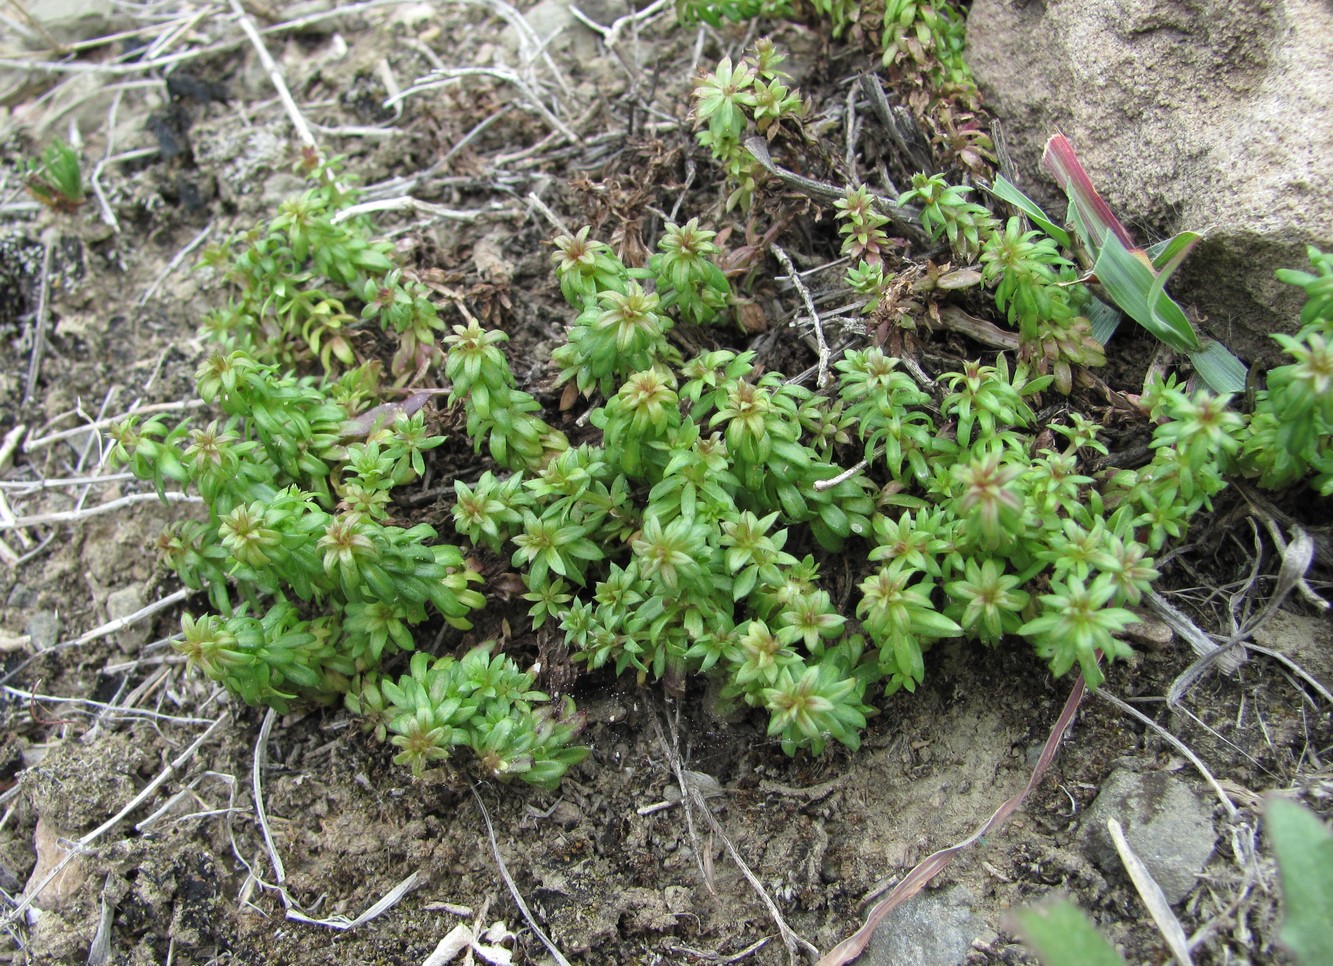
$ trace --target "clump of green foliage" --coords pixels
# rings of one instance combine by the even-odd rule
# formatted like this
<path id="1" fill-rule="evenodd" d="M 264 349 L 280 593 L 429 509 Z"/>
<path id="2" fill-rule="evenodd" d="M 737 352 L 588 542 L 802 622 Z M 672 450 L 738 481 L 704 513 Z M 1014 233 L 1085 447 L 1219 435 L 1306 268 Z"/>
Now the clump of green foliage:
<path id="1" fill-rule="evenodd" d="M 676 0 L 676 21 L 683 26 L 693 26 L 702 22 L 720 30 L 725 21 L 737 22 L 760 17 L 785 19 L 790 17 L 792 10 L 790 0 Z"/>
<path id="2" fill-rule="evenodd" d="M 604 400 L 589 416 L 602 439 L 536 457 L 508 478 L 485 473 L 475 485 L 456 483 L 455 527 L 480 547 L 505 554 L 524 577 L 534 625 L 557 624 L 577 661 L 681 687 L 690 673 L 719 677 L 721 700 L 764 709 L 784 749 L 822 749 L 830 739 L 856 748 L 872 690 L 912 690 L 925 678 L 924 654 L 941 638 L 966 637 L 987 645 L 1024 637 L 1057 674 L 1077 666 L 1094 687 L 1104 677 L 1099 662 L 1130 654 L 1120 636 L 1157 574 L 1153 558 L 1224 485 L 1218 457 L 1238 451 L 1246 423 L 1219 398 L 1163 383 L 1148 400 L 1158 425 L 1149 466 L 1096 479 L 1079 470 L 1085 456 L 1105 453 L 1096 424 L 1076 414 L 1049 427 L 1060 445 L 1041 444 L 1030 401 L 1054 380 L 1006 362 L 972 363 L 939 378 L 943 396 L 934 398 L 879 349 L 848 350 L 838 363 L 836 393 L 821 396 L 754 366 L 752 353 L 717 349 L 683 361 L 660 339 L 671 323 L 658 302 L 617 338 L 625 292 L 646 298 L 608 248 L 588 239 L 587 229 L 555 241 L 561 288 L 579 314 L 556 357 L 563 375 Z M 848 554 L 861 547 L 869 571 L 851 608 L 837 607 L 814 549 Z M 864 474 L 844 474 L 830 459 L 838 450 L 869 464 Z M 497 385 L 510 379 L 502 356 L 490 355 Z M 471 424 L 475 403 L 461 396 Z"/>
<path id="3" fill-rule="evenodd" d="M 786 87 L 790 77 L 780 66 L 785 58 L 768 38 L 761 38 L 747 56 L 734 66 L 729 58 L 724 58 L 714 73 L 702 75 L 694 91 L 696 123 L 705 127 L 696 134 L 698 142 L 708 148 L 734 187 L 726 199 L 725 208 L 749 210 L 763 169 L 744 146 L 746 136 L 757 133 L 771 141 L 784 129 L 782 124 L 794 125 L 807 114 L 807 106 L 798 92 Z"/>
<path id="4" fill-rule="evenodd" d="M 1123 315 L 1132 319 L 1167 346 L 1189 358 L 1199 376 L 1216 392 L 1240 392 L 1246 387 L 1246 368 L 1222 343 L 1200 336 L 1182 309 L 1164 290 L 1167 283 L 1202 235 L 1187 230 L 1145 249 L 1136 248 L 1128 231 L 1098 194 L 1069 141 L 1060 134 L 1048 140 L 1042 163 L 1058 180 L 1069 198 L 1067 228 L 1056 225 L 1044 211 L 1002 176 L 997 176 L 989 191 L 1012 205 L 1037 227 L 1026 234 L 1011 218 L 1008 233 L 1052 253 L 1057 245 L 1079 262 L 1090 285 L 1077 287 L 1077 299 L 1085 314 L 1098 320 L 1094 328 L 1079 324 L 1077 315 L 1071 321 L 1096 338 L 1082 340 L 1088 348 L 1111 339 Z M 1070 326 L 1071 318 L 1063 311 L 1044 327 L 1052 334 L 1047 343 L 1074 361 L 1062 341 L 1078 352 L 1077 343 L 1059 338 L 1056 330 Z M 1067 276 L 1057 283 L 1062 289 L 1075 284 Z"/>
<path id="5" fill-rule="evenodd" d="M 851 0 L 811 0 L 814 11 L 829 22 L 835 39 L 850 31 L 860 34 L 879 47 L 883 66 L 905 74 L 918 75 L 940 96 L 972 105 L 977 100 L 977 90 L 964 56 L 966 21 L 960 8 L 947 0 L 870 0 L 864 3 Z"/>
<path id="6" fill-rule="evenodd" d="M 422 477 L 427 454 L 445 440 L 431 432 L 421 403 L 370 407 L 379 397 L 378 364 L 371 361 L 336 376 L 297 376 L 276 360 L 299 357 L 291 332 L 244 318 L 245 311 L 267 311 L 278 297 L 328 302 L 305 286 L 312 275 L 283 276 L 299 262 L 318 258 L 325 273 L 372 295 L 374 287 L 399 284 L 398 271 L 362 223 L 332 219 L 351 197 L 337 189 L 327 166 L 312 172 L 321 186 L 300 203 L 319 212 L 309 220 L 291 220 L 300 206 L 285 205 L 281 224 L 231 250 L 244 262 L 232 276 L 242 288 L 228 312 L 234 322 L 211 328 L 224 346 L 196 372 L 199 396 L 225 414 L 205 426 L 132 418 L 114 429 L 111 456 L 163 491 L 168 481 L 198 490 L 209 516 L 169 527 L 158 548 L 187 586 L 207 591 L 214 613 L 185 616 L 176 650 L 246 703 L 282 710 L 341 701 L 365 717 L 368 728 L 402 748 L 397 760 L 419 771 L 461 746 L 473 749 L 489 775 L 549 787 L 588 751 L 572 744 L 582 722 L 569 700 L 554 707 L 510 658 L 483 644 L 459 660 L 416 652 L 416 629 L 435 616 L 456 629 L 470 629 L 469 615 L 485 603 L 474 585 L 481 580 L 457 546 L 442 542 L 428 523 L 405 527 L 395 523 L 394 491 Z M 481 435 L 499 418 L 517 439 L 528 440 L 524 402 L 504 403 L 502 388 L 472 387 L 473 407 L 489 398 L 495 402 L 471 427 Z M 403 325 L 388 324 L 413 350 L 402 358 L 420 359 L 418 333 L 437 328 L 434 306 L 416 292 L 429 311 L 407 305 Z M 381 672 L 386 660 L 413 651 L 409 672 L 396 678 Z M 344 356 L 307 342 L 311 353 L 332 366 Z M 533 455 L 517 441 L 511 451 Z M 392 312 L 387 297 L 374 304 Z"/>
<path id="7" fill-rule="evenodd" d="M 29 161 L 25 187 L 31 195 L 48 208 L 61 213 L 73 213 L 86 202 L 87 198 L 82 176 L 80 160 L 76 149 L 61 139 L 56 137 L 44 150 L 40 158 Z"/>
<path id="8" fill-rule="evenodd" d="M 168 480 L 197 489 L 208 507 L 208 519 L 175 524 L 162 535 L 158 548 L 187 586 L 207 591 L 215 613 L 185 617 L 176 650 L 247 703 L 283 710 L 344 699 L 359 713 L 377 713 L 375 728 L 391 731 L 404 750 L 400 758 L 418 770 L 461 744 L 473 748 L 493 774 L 550 786 L 585 750 L 567 746 L 579 723 L 570 704 L 559 714 L 534 715 L 533 707 L 548 700 L 508 658 L 479 649 L 454 666 L 416 653 L 410 674 L 396 683 L 379 675 L 385 659 L 416 648 L 413 629 L 434 613 L 456 628 L 468 629 L 468 615 L 485 603 L 473 585 L 480 580 L 457 546 L 439 542 L 435 529 L 423 523 L 406 529 L 391 522 L 393 490 L 420 477 L 426 453 L 444 440 L 430 434 L 422 412 L 400 412 L 364 431 L 351 419 L 366 397 L 366 369 L 354 370 L 331 384 L 287 374 L 238 350 L 209 359 L 197 373 L 201 398 L 220 407 L 227 417 L 202 427 L 132 419 L 114 429 L 112 457 L 162 489 Z M 509 719 L 501 742 L 493 726 Z"/>
<path id="9" fill-rule="evenodd" d="M 920 222 L 931 241 L 947 243 L 954 260 L 963 265 L 979 263 L 982 271 L 971 278 L 994 289 L 995 306 L 1019 332 L 1022 358 L 1039 374 L 1052 374 L 1056 388 L 1067 396 L 1072 390 L 1075 369 L 1105 364 L 1104 346 L 1096 339 L 1088 316 L 1093 299 L 1073 261 L 1062 254 L 1054 239 L 1039 229 L 1026 230 L 1022 219 L 1014 215 L 1002 224 L 986 207 L 968 198 L 969 188 L 949 184 L 942 174 L 930 175 L 914 174 L 911 188 L 899 197 L 898 205 L 920 205 Z M 878 264 L 863 261 L 848 269 L 846 281 L 853 290 L 868 297 L 865 312 L 873 312 L 892 280 Z"/>
<path id="10" fill-rule="evenodd" d="M 281 203 L 274 219 L 208 250 L 202 261 L 234 285 L 232 300 L 205 316 L 204 329 L 209 338 L 228 349 L 246 351 L 259 361 L 291 369 L 318 364 L 325 372 L 375 357 L 375 326 L 394 348 L 388 368 L 397 386 L 420 378 L 444 356 L 437 338 L 444 328 L 426 285 L 407 276 L 394 260 L 392 244 L 375 237 L 367 217 L 343 217 L 359 196 L 335 158 L 326 162 L 307 154 L 297 166 L 315 183 L 304 194 Z"/>
<path id="11" fill-rule="evenodd" d="M 1104 360 L 1084 312 L 1092 297 L 1047 223 L 1002 222 L 941 177 L 919 175 L 900 202 L 920 204 L 923 228 L 965 262 L 1021 336 L 1019 357 L 968 361 L 929 380 L 876 346 L 848 348 L 829 359 L 833 380 L 816 391 L 758 365 L 753 350 L 719 348 L 684 356 L 671 330 L 727 321 L 734 301 L 714 232 L 695 219 L 667 226 L 645 266 L 630 268 L 588 228 L 554 239 L 556 276 L 571 313 L 566 342 L 552 352 L 562 411 L 591 400 L 575 435 L 516 381 L 503 351 L 507 337 L 468 316 L 437 344 L 445 327 L 423 287 L 408 278 L 362 220 L 340 216 L 355 198 L 330 165 L 313 166 L 314 188 L 272 221 L 210 255 L 238 290 L 206 328 L 223 348 L 198 371 L 200 395 L 226 414 L 205 428 L 133 420 L 116 430 L 114 455 L 162 490 L 169 481 L 197 488 L 210 516 L 172 529 L 161 546 L 187 585 L 208 590 L 215 613 L 186 619 L 180 650 L 245 701 L 281 708 L 341 699 L 417 773 L 467 745 L 490 773 L 550 787 L 587 752 L 571 744 L 582 722 L 569 701 L 552 708 L 529 676 L 487 644 L 460 658 L 413 653 L 406 673 L 387 674 L 383 662 L 416 648 L 414 629 L 435 616 L 460 629 L 483 601 L 462 548 L 441 543 L 432 526 L 396 524 L 393 491 L 422 477 L 434 437 L 417 402 L 379 406 L 379 365 L 360 344 L 379 332 L 391 338 L 391 372 L 401 384 L 441 360 L 474 447 L 495 463 L 471 481 L 455 480 L 454 530 L 481 552 L 503 556 L 522 578 L 532 627 L 561 633 L 575 662 L 683 690 L 690 675 L 714 677 L 722 705 L 760 708 L 784 751 L 858 745 L 876 693 L 912 692 L 924 679 L 927 653 L 941 640 L 962 638 L 987 646 L 1024 638 L 1056 675 L 1077 667 L 1093 688 L 1103 680 L 1103 663 L 1130 655 L 1122 634 L 1158 574 L 1155 561 L 1239 471 L 1278 484 L 1311 472 L 1329 489 L 1330 260 L 1312 251 L 1316 274 L 1287 273 L 1309 296 L 1301 335 L 1282 341 L 1294 362 L 1273 372 L 1252 418 L 1230 408 L 1230 398 L 1159 379 L 1142 396 L 1153 434 L 1148 465 L 1090 474 L 1089 459 L 1107 455 L 1098 424 L 1075 412 L 1039 422 L 1033 407 L 1048 388 L 1070 393 L 1078 368 Z M 781 82 L 780 55 L 763 40 L 739 67 L 725 60 L 695 93 L 701 136 L 733 178 L 728 207 L 750 205 L 758 170 L 738 146 L 748 131 L 771 137 L 805 107 Z M 873 300 L 888 289 L 886 219 L 867 189 L 851 186 L 834 207 L 853 286 Z M 325 375 L 298 377 L 292 367 L 315 362 Z"/>
<path id="12" fill-rule="evenodd" d="M 1249 434 L 1239 458 L 1243 470 L 1268 488 L 1287 487 L 1313 474 L 1313 486 L 1324 496 L 1333 495 L 1333 254 L 1326 254 L 1311 246 L 1307 253 L 1314 271 L 1280 270 L 1277 277 L 1302 289 L 1307 297 L 1301 315 L 1302 328 L 1295 336 L 1277 335 L 1273 336 L 1293 362 L 1268 371 L 1265 389 L 1257 393 Z"/>

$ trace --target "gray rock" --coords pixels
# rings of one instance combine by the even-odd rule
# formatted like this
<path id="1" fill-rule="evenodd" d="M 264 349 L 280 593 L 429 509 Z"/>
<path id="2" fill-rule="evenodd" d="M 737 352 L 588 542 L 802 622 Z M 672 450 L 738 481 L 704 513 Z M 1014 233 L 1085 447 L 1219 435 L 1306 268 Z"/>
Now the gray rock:
<path id="1" fill-rule="evenodd" d="M 32 589 L 22 582 L 15 582 L 6 601 L 6 605 L 12 612 L 28 609 L 36 600 L 36 594 Z"/>
<path id="2" fill-rule="evenodd" d="M 28 0 L 26 5 L 27 22 L 38 27 L 37 36 L 27 38 L 30 45 L 39 49 L 48 46 L 50 40 L 67 44 L 102 36 L 127 27 L 130 22 L 124 15 L 117 15 L 115 11 L 116 4 L 108 0 Z"/>
<path id="3" fill-rule="evenodd" d="M 54 611 L 47 610 L 33 612 L 27 623 L 26 632 L 29 636 L 31 645 L 34 651 L 45 650 L 53 646 L 59 641 L 60 621 L 58 614 Z"/>
<path id="4" fill-rule="evenodd" d="M 860 962 L 868 966 L 954 966 L 964 960 L 977 937 L 988 940 L 996 934 L 975 912 L 976 898 L 963 886 L 952 886 L 933 893 L 920 894 L 890 912 L 877 928 Z"/>
<path id="5" fill-rule="evenodd" d="M 107 594 L 106 605 L 109 619 L 116 620 L 126 617 L 142 609 L 146 605 L 142 585 L 133 584 Z M 147 642 L 151 628 L 150 622 L 142 621 L 118 631 L 116 636 L 118 644 L 127 652 L 132 652 Z"/>
<path id="6" fill-rule="evenodd" d="M 1279 352 L 1268 333 L 1295 331 L 1303 294 L 1273 278 L 1276 268 L 1307 268 L 1306 244 L 1328 248 L 1333 242 L 1333 98 L 1333 7 L 1324 0 L 1048 0 L 1042 3 L 976 0 L 969 16 L 968 59 L 990 107 L 1005 123 L 1006 141 L 1024 179 L 1023 186 L 1064 214 L 1063 198 L 1037 168 L 1046 139 L 1057 132 L 1066 133 L 1104 197 L 1127 225 L 1147 224 L 1165 236 L 1187 228 L 1207 234 L 1173 282 L 1172 293 L 1205 315 L 1204 327 L 1245 358 L 1274 360 Z"/>
<path id="7" fill-rule="evenodd" d="M 1110 775 L 1086 815 L 1080 831 L 1080 842 L 1086 854 L 1107 874 L 1123 874 L 1123 866 L 1105 825 L 1110 818 L 1119 820 L 1127 840 L 1172 903 L 1182 901 L 1195 886 L 1197 875 L 1212 854 L 1216 838 L 1210 807 L 1181 780 L 1166 773 L 1117 770 Z"/>
<path id="8" fill-rule="evenodd" d="M 584 15 L 595 23 L 609 27 L 615 20 L 631 11 L 629 5 L 615 0 L 586 0 L 571 4 L 570 0 L 542 0 L 522 14 L 539 41 L 547 50 L 567 53 L 577 62 L 585 62 L 598 56 L 598 36 L 571 13 L 570 6 L 577 6 Z M 521 44 L 517 31 L 507 26 L 501 35 L 501 43 L 512 56 L 519 56 Z"/>

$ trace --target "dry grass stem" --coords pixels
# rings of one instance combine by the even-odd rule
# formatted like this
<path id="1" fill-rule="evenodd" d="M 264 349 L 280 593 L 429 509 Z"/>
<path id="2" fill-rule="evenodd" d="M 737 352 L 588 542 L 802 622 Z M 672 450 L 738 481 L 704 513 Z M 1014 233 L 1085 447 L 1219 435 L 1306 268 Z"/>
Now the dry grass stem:
<path id="1" fill-rule="evenodd" d="M 694 802 L 721 795 L 724 790 L 711 775 L 686 769 L 679 748 L 679 722 L 680 706 L 677 702 L 674 716 L 668 712 L 667 718 L 671 739 L 669 745 L 655 714 L 652 719 L 657 738 L 664 749 L 677 781 L 678 801 L 683 802 L 688 836 L 701 875 L 710 893 L 717 895 L 711 865 L 705 865 L 704 858 L 705 854 L 711 855 L 711 849 L 704 849 L 693 820 Z M 650 814 L 641 810 L 640 814 Z"/>
<path id="2" fill-rule="evenodd" d="M 256 53 L 270 81 L 273 85 L 298 138 L 304 146 L 312 149 L 317 148 L 317 143 L 300 109 L 292 96 L 281 71 L 264 44 L 252 20 L 238 0 L 229 0 L 229 4 L 238 23 L 245 33 Z"/>
<path id="3" fill-rule="evenodd" d="M 122 472 L 102 475 L 44 479 L 32 481 L 0 481 L 0 490 L 13 492 L 14 496 L 22 498 L 45 491 L 76 487 L 82 487 L 137 479 L 132 472 Z"/>
<path id="4" fill-rule="evenodd" d="M 181 249 L 174 256 L 156 277 L 136 303 L 140 306 L 144 306 L 157 292 L 166 279 L 180 267 L 188 256 L 198 248 L 212 233 L 216 223 L 211 222 L 199 232 Z"/>
<path id="5" fill-rule="evenodd" d="M 27 430 L 26 424 L 20 423 L 8 430 L 0 444 L 0 473 L 7 471 L 12 463 L 13 456 L 18 446 L 19 440 L 22 439 Z"/>
<path id="6" fill-rule="evenodd" d="M 853 466 L 845 470 L 834 477 L 824 480 L 818 480 L 813 483 L 813 490 L 821 491 L 833 488 L 850 479 L 869 467 L 869 462 L 864 459 Z M 876 455 L 880 452 L 877 446 Z"/>
<path id="7" fill-rule="evenodd" d="M 535 210 L 539 213 L 560 233 L 566 235 L 572 235 L 571 231 L 565 222 L 549 208 L 543 200 L 534 192 L 529 192 L 525 200 L 531 209 Z"/>
<path id="8" fill-rule="evenodd" d="M 134 415 L 145 415 L 154 413 L 179 411 L 204 408 L 206 404 L 199 400 L 183 400 L 179 401 L 145 405 L 134 405 L 127 411 L 117 416 L 102 418 L 83 424 L 71 429 L 25 440 L 23 447 L 23 453 L 30 453 L 39 448 L 75 437 L 85 433 L 110 427 Z M 79 411 L 68 411 L 50 419 L 39 431 L 45 431 L 55 423 L 72 416 L 80 415 Z"/>
<path id="9" fill-rule="evenodd" d="M 262 777 L 267 760 L 267 747 L 272 728 L 277 718 L 277 712 L 270 708 L 263 719 L 256 742 L 252 766 L 252 787 L 255 815 L 275 876 L 274 883 L 265 882 L 251 868 L 251 876 L 258 887 L 277 892 L 284 907 L 286 919 L 343 931 L 355 928 L 383 914 L 399 902 L 415 886 L 421 871 L 415 870 L 392 889 L 355 918 L 338 915 L 326 918 L 315 918 L 306 913 L 287 890 L 285 866 L 274 840 L 264 803 Z"/>
<path id="10" fill-rule="evenodd" d="M 389 107 L 410 96 L 444 86 L 452 85 L 465 78 L 486 77 L 512 84 L 523 95 L 524 101 L 564 138 L 573 143 L 581 143 L 579 137 L 544 104 L 522 77 L 510 69 L 501 67 L 470 67 L 466 68 L 448 68 L 442 71 L 431 71 L 397 96 L 385 100 L 384 106 Z"/>
<path id="11" fill-rule="evenodd" d="M 160 496 L 156 493 L 144 493 L 132 494 L 101 504 L 81 509 L 40 514 L 17 518 L 9 523 L 0 523 L 0 531 L 44 525 L 73 523 L 80 522 L 88 518 L 116 511 L 132 505 L 148 502 L 186 503 L 204 503 L 202 497 L 181 492 L 170 491 Z"/>
<path id="12" fill-rule="evenodd" d="M 1310 587 L 1304 578 L 1303 571 L 1296 579 L 1294 588 L 1305 601 L 1321 611 L 1327 612 L 1332 605 Z M 1267 530 L 1283 555 L 1285 569 L 1288 552 L 1288 544 L 1276 522 L 1271 516 L 1265 514 L 1262 518 Z M 1295 533 L 1294 544 L 1309 540 L 1310 548 L 1308 556 L 1302 550 L 1298 552 L 1296 560 L 1312 557 L 1315 549 L 1313 543 L 1300 527 L 1292 525 Z"/>
<path id="13" fill-rule="evenodd" d="M 795 933 L 787 924 L 776 903 L 741 855 L 731 838 L 711 810 L 698 781 L 691 780 L 684 768 L 678 748 L 668 742 L 659 722 L 654 715 L 653 724 L 659 741 L 685 798 L 687 821 L 696 809 L 708 825 L 711 831 L 723 844 L 734 863 L 763 903 L 778 929 L 787 950 L 789 961 L 794 964 L 800 961 L 800 949 L 818 956 L 818 949 Z M 703 853 L 691 823 L 691 837 L 697 857 Z M 711 877 L 705 874 L 705 881 L 711 883 Z M 713 787 L 717 787 L 716 781 L 712 781 Z"/>
<path id="14" fill-rule="evenodd" d="M 548 69 L 563 93 L 568 97 L 574 97 L 573 90 L 551 56 L 545 49 L 551 38 L 542 39 L 538 37 L 527 18 L 514 7 L 503 0 L 452 0 L 463 5 L 484 7 L 492 11 L 512 27 L 520 40 L 520 58 L 527 77 L 528 86 L 535 89 L 538 85 L 532 66 L 539 58 Z"/>
<path id="15" fill-rule="evenodd" d="M 23 405 L 27 406 L 32 400 L 40 373 L 46 338 L 46 331 L 49 323 L 50 309 L 49 300 L 53 244 L 49 240 L 44 246 L 37 308 L 35 312 L 32 345 L 23 401 Z"/>
<path id="16" fill-rule="evenodd" d="M 823 323 L 808 289 L 804 285 L 790 257 L 778 244 L 772 243 L 769 248 L 787 273 L 785 277 L 796 288 L 809 315 L 813 328 L 818 356 L 818 365 L 817 388 L 822 390 L 828 387 L 829 379 L 830 351 L 824 332 Z"/>
<path id="17" fill-rule="evenodd" d="M 1150 728 L 1185 756 L 1210 785 L 1231 819 L 1235 821 L 1238 809 L 1227 793 L 1198 756 L 1182 741 L 1152 719 L 1103 688 L 1098 688 L 1095 695 L 1113 705 Z"/>
<path id="18" fill-rule="evenodd" d="M 161 151 L 156 147 L 132 150 L 100 159 L 94 166 L 88 181 L 98 202 L 100 215 L 104 223 L 111 227 L 115 233 L 120 234 L 122 229 L 101 183 L 102 174 L 109 165 L 121 162 L 156 156 Z"/>
<path id="19" fill-rule="evenodd" d="M 175 715 L 131 707 L 114 705 L 90 699 L 68 697 L 36 693 L 6 685 L 0 688 L 0 693 L 27 702 L 73 706 L 77 708 L 85 707 L 98 710 L 99 714 L 112 714 L 114 719 L 125 720 L 139 720 L 150 719 L 156 721 L 190 725 L 210 724 L 214 719 L 185 715 Z"/>
<path id="20" fill-rule="evenodd" d="M 1244 661 L 1244 652 L 1237 649 L 1225 651 L 1204 632 L 1186 615 L 1155 590 L 1150 590 L 1145 596 L 1152 610 L 1168 624 L 1174 632 L 1187 641 L 1199 657 L 1210 657 L 1224 672 L 1233 673 Z"/>
<path id="21" fill-rule="evenodd" d="M 672 5 L 672 0 L 655 0 L 652 4 L 636 12 L 619 17 L 609 25 L 602 25 L 594 21 L 574 4 L 569 5 L 570 13 L 588 28 L 598 34 L 608 50 L 613 50 L 618 45 L 622 31 L 629 28 L 637 29 L 648 24 Z"/>
<path id="22" fill-rule="evenodd" d="M 1169 901 L 1146 866 L 1133 850 L 1117 820 L 1113 818 L 1108 820 L 1107 825 L 1111 838 L 1134 886 L 1148 910 L 1171 952 L 1176 958 L 1178 966 L 1193 966 L 1187 938 L 1179 921 L 1173 913 Z"/>
<path id="23" fill-rule="evenodd" d="M 433 220 L 445 220 L 471 222 L 487 219 L 510 219 L 522 217 L 522 212 L 512 208 L 496 206 L 484 209 L 461 210 L 453 209 L 411 197 L 398 197 L 362 203 L 346 208 L 333 217 L 331 221 L 336 224 L 364 214 L 385 211 L 414 211 L 427 215 Z"/>
<path id="24" fill-rule="evenodd" d="M 1064 736 L 1071 725 L 1085 692 L 1084 678 L 1079 674 L 1060 714 L 1051 730 L 1024 789 L 1001 805 L 967 838 L 945 849 L 937 851 L 915 866 L 893 889 L 887 896 L 875 905 L 860 928 L 819 960 L 817 966 L 843 966 L 854 961 L 864 950 L 886 914 L 915 895 L 959 854 L 1005 823 L 1037 786 L 1057 754 Z"/>
<path id="25" fill-rule="evenodd" d="M 559 966 L 570 966 L 568 961 L 537 922 L 509 872 L 498 845 L 489 813 L 482 798 L 474 784 L 471 790 L 484 822 L 491 849 L 499 872 L 514 901 L 529 927 Z"/>

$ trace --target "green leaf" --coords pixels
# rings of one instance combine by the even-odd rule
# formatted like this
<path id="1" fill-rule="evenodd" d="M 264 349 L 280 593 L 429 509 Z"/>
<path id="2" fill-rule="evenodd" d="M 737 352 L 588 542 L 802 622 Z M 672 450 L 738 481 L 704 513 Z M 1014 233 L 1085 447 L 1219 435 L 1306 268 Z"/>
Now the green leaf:
<path id="1" fill-rule="evenodd" d="M 1104 345 L 1108 342 L 1118 328 L 1123 315 L 1119 310 L 1094 297 L 1089 303 L 1084 313 L 1091 324 L 1093 339 Z"/>
<path id="2" fill-rule="evenodd" d="M 960 636 L 963 632 L 963 628 L 954 621 L 942 614 L 927 610 L 917 610 L 912 614 L 911 627 L 913 633 L 932 638 L 943 638 Z"/>
<path id="3" fill-rule="evenodd" d="M 1161 290 L 1157 276 L 1147 262 L 1128 250 L 1116 235 L 1108 232 L 1095 262 L 1094 271 L 1104 290 L 1122 310 L 1169 347 L 1181 352 L 1188 352 L 1202 347 L 1197 334 L 1180 306 Z"/>
<path id="4" fill-rule="evenodd" d="M 1333 866 L 1333 834 L 1315 814 L 1296 803 L 1273 796 L 1267 807 L 1268 830 L 1278 864 L 1285 919 L 1278 935 L 1302 966 L 1333 963 Z"/>
<path id="5" fill-rule="evenodd" d="M 1244 364 L 1221 343 L 1215 340 L 1205 339 L 1201 348 L 1190 352 L 1188 356 L 1199 375 L 1214 392 L 1221 393 L 1243 393 L 1246 389 L 1248 371 Z"/>
<path id="6" fill-rule="evenodd" d="M 1014 185 L 1001 175 L 997 175 L 995 180 L 988 190 L 993 195 L 1020 210 L 1035 224 L 1060 245 L 1066 248 L 1070 247 L 1069 235 L 1066 229 L 1054 223 L 1041 208 Z"/>
<path id="7" fill-rule="evenodd" d="M 1190 231 L 1183 231 L 1169 239 L 1148 247 L 1145 251 L 1152 261 L 1154 268 L 1166 279 L 1170 277 L 1193 248 L 1203 238 L 1201 234 Z"/>
<path id="8" fill-rule="evenodd" d="M 1027 909 L 1016 914 L 1019 935 L 1027 945 L 1033 949 L 1043 966 L 1124 966 L 1125 960 L 1104 937 L 1100 935 L 1085 913 L 1066 898 Z"/>

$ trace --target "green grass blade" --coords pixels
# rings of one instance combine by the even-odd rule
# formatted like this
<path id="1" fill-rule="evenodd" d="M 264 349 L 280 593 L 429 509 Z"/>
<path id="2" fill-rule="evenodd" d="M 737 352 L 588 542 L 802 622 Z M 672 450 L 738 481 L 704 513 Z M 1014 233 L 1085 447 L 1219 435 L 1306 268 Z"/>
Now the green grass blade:
<path id="1" fill-rule="evenodd" d="M 1154 269 L 1168 280 L 1183 260 L 1203 236 L 1197 232 L 1183 231 L 1169 239 L 1149 247 L 1145 251 L 1152 261 Z"/>
<path id="2" fill-rule="evenodd" d="M 1107 232 L 1094 266 L 1097 278 L 1105 291 L 1122 310 L 1168 346 L 1182 352 L 1188 352 L 1202 348 L 1197 335 L 1183 311 L 1157 284 L 1157 277 L 1147 262 L 1133 255 L 1113 232 Z"/>
<path id="3" fill-rule="evenodd" d="M 1033 949 L 1043 966 L 1124 966 L 1125 961 L 1109 942 L 1099 934 L 1093 924 L 1081 910 L 1066 898 L 1024 910 L 1016 914 L 1019 934 L 1025 943 Z"/>
<path id="4" fill-rule="evenodd" d="M 1012 183 L 1001 175 L 997 175 L 994 182 L 988 190 L 993 195 L 1020 210 L 1028 217 L 1030 221 L 1063 247 L 1068 248 L 1070 243 L 1068 232 L 1051 220 L 1044 210 L 1028 197 Z"/>
<path id="5" fill-rule="evenodd" d="M 1092 328 L 1092 336 L 1104 346 L 1114 334 L 1118 327 L 1123 316 L 1119 310 L 1094 297 L 1090 302 L 1084 314 L 1088 318 Z"/>
<path id="6" fill-rule="evenodd" d="M 1333 855 L 1333 834 L 1315 814 L 1297 804 L 1280 798 L 1271 798 L 1266 813 L 1269 835 L 1278 863 L 1284 909 L 1284 919 L 1279 936 L 1303 966 L 1333 963 Z"/>
<path id="7" fill-rule="evenodd" d="M 1243 393 L 1246 388 L 1248 373 L 1246 366 L 1223 344 L 1215 340 L 1205 339 L 1201 348 L 1190 352 L 1189 357 L 1195 369 L 1210 389 L 1218 393 Z"/>

